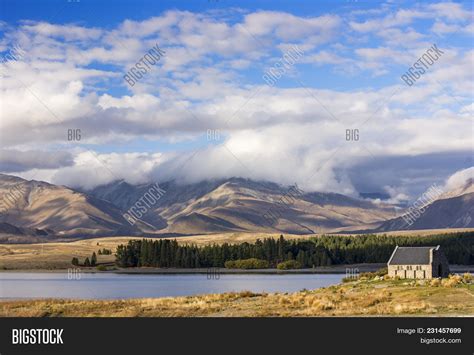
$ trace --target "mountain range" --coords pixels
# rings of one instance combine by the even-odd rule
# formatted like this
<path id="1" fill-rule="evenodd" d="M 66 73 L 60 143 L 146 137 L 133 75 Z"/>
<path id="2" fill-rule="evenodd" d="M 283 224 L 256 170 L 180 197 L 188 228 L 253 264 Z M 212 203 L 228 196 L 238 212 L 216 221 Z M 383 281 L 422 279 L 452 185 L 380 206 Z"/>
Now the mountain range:
<path id="1" fill-rule="evenodd" d="M 402 216 L 383 222 L 375 231 L 410 230 L 431 229 L 446 228 L 469 228 L 474 227 L 474 188 L 473 179 L 468 179 L 465 184 L 454 189 L 443 193 L 435 200 L 426 206 L 424 212 L 418 215 L 412 215 L 410 219 Z"/>
<path id="2" fill-rule="evenodd" d="M 138 220 L 127 218 L 131 210 L 137 211 L 140 202 L 157 184 L 132 185 L 122 180 L 96 187 L 88 192 L 34 180 L 29 181 L 15 176 L 0 174 L 0 242 L 30 242 L 49 238 L 64 239 L 119 235 L 178 235 L 207 234 L 227 232 L 257 232 L 307 234 L 327 232 L 370 231 L 382 231 L 412 229 L 473 227 L 474 191 L 471 180 L 463 187 L 445 193 L 426 207 L 424 213 L 409 226 L 402 217 L 396 215 L 396 210 L 389 204 L 354 198 L 335 193 L 305 192 L 296 186 L 290 187 L 267 182 L 238 178 L 225 179 L 188 184 L 180 184 L 174 181 L 160 183 L 159 187 L 162 192 L 159 197 L 148 201 L 145 213 L 140 212 Z"/>

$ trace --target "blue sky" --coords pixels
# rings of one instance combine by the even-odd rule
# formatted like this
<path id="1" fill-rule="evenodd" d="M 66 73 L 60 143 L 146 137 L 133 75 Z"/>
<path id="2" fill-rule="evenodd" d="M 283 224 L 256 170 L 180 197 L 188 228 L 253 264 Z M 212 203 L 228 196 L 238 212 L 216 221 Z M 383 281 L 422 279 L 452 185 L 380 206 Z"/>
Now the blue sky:
<path id="1" fill-rule="evenodd" d="M 361 192 L 385 192 L 396 202 L 413 199 L 433 183 L 446 184 L 450 176 L 472 177 L 473 39 L 472 6 L 471 2 L 277 1 L 72 1 L 1 1 L 0 48 L 2 58 L 2 138 L 0 154 L 0 170 L 7 173 L 78 187 L 88 188 L 120 178 L 135 184 L 152 180 L 176 179 L 190 182 L 208 179 L 238 176 L 287 184 L 298 183 L 307 190 L 334 191 L 356 196 Z M 156 44 L 166 52 L 132 87 L 123 78 Z M 442 53 L 410 87 L 401 78 L 434 44 Z M 81 141 L 67 141 L 69 129 L 81 129 Z M 359 141 L 346 141 L 346 131 L 356 129 L 361 135 Z M 218 139 L 209 139 L 209 132 L 219 131 Z M 267 80 L 269 73 L 275 73 L 270 84 Z"/>

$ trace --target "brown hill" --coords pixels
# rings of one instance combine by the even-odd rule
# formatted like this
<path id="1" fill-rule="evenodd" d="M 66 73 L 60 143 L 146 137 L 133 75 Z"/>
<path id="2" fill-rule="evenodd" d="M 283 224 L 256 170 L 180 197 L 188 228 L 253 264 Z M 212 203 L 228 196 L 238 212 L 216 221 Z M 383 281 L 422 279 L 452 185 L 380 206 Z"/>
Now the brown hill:
<path id="1" fill-rule="evenodd" d="M 25 230 L 38 230 L 49 231 L 45 234 L 60 236 L 88 236 L 111 235 L 129 233 L 134 231 L 122 216 L 121 211 L 113 205 L 107 202 L 63 186 L 58 186 L 38 181 L 29 181 L 16 177 L 5 175 L 0 175 L 0 194 L 1 198 L 0 221 L 6 226 L 10 225 Z"/>

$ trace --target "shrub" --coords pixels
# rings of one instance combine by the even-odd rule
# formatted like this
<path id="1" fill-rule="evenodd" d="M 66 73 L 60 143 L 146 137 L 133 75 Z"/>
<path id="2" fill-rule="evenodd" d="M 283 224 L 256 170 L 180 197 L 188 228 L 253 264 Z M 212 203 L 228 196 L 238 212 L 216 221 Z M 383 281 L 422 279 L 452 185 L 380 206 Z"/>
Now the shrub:
<path id="1" fill-rule="evenodd" d="M 472 281 L 472 274 L 471 274 L 468 272 L 463 274 L 463 279 L 464 283 L 471 283 Z"/>
<path id="2" fill-rule="evenodd" d="M 350 277 L 346 277 L 342 278 L 342 282 L 345 283 L 355 281 L 359 281 L 359 277 L 349 276 Z"/>
<path id="3" fill-rule="evenodd" d="M 229 260 L 225 262 L 224 267 L 230 269 L 234 268 L 239 269 L 262 269 L 269 268 L 269 264 L 268 261 L 254 258 L 250 258 L 250 259 Z"/>
<path id="4" fill-rule="evenodd" d="M 365 272 L 360 274 L 361 279 L 362 278 L 371 279 L 378 277 L 385 277 L 388 273 L 388 268 L 386 267 L 384 268 L 382 268 L 374 272 Z"/>
<path id="5" fill-rule="evenodd" d="M 388 275 L 388 268 L 386 267 L 378 270 L 374 272 L 366 272 L 358 274 L 356 274 L 352 276 L 344 277 L 341 282 L 349 282 L 359 280 L 365 281 L 368 280 L 388 280 L 392 278 Z"/>
<path id="6" fill-rule="evenodd" d="M 102 265 L 98 265 L 97 268 L 98 271 L 107 271 L 107 270 L 106 266 Z"/>
<path id="7" fill-rule="evenodd" d="M 441 282 L 442 286 L 445 287 L 453 287 L 463 282 L 463 278 L 459 275 L 448 275 L 450 276 L 446 279 L 443 279 Z"/>
<path id="8" fill-rule="evenodd" d="M 277 265 L 277 269 L 282 270 L 295 269 L 299 269 L 302 267 L 301 263 L 295 260 L 289 260 L 282 262 Z"/>
<path id="9" fill-rule="evenodd" d="M 416 285 L 419 286 L 425 286 L 427 284 L 427 280 L 423 279 L 419 279 L 421 280 L 416 280 Z"/>
<path id="10" fill-rule="evenodd" d="M 252 291 L 245 290 L 247 291 L 242 291 L 238 293 L 238 297 L 239 296 L 243 298 L 247 298 L 259 296 L 259 294 L 251 292 Z M 258 260 L 257 258 L 256 260 Z"/>

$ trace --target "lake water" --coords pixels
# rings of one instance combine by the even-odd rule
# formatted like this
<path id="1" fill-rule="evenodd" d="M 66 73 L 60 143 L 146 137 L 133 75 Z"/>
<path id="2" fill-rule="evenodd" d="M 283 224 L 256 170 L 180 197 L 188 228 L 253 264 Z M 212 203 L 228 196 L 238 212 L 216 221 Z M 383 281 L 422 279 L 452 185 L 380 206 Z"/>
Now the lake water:
<path id="1" fill-rule="evenodd" d="M 0 299 L 40 298 L 69 298 L 92 299 L 115 299 L 142 298 L 195 295 L 200 294 L 247 291 L 260 292 L 293 292 L 305 289 L 315 289 L 340 283 L 344 274 L 286 274 L 280 275 L 244 274 L 225 274 L 217 275 L 218 279 L 209 279 L 206 274 L 168 275 L 146 275 L 140 274 L 130 275 L 124 274 L 82 273 L 79 279 L 73 279 L 66 273 L 40 273 L 0 272 Z"/>

